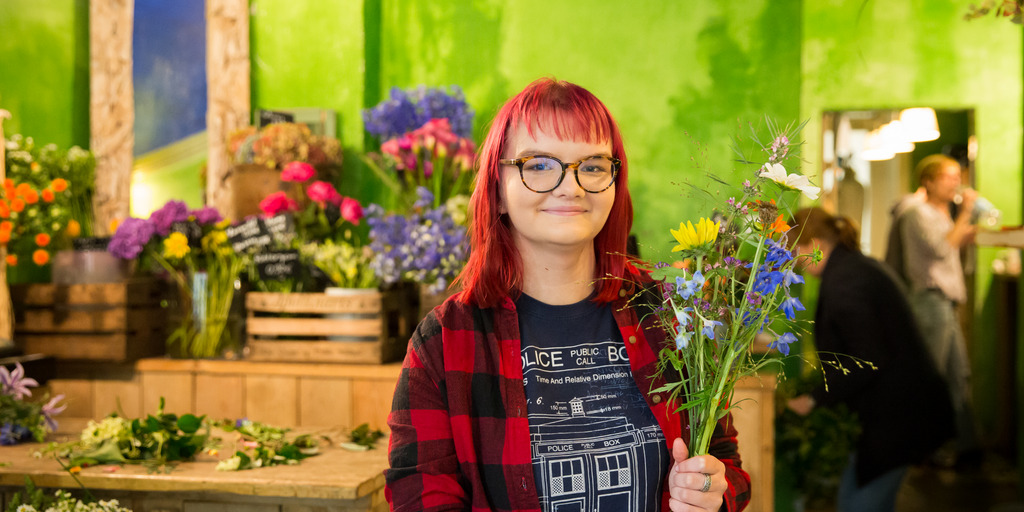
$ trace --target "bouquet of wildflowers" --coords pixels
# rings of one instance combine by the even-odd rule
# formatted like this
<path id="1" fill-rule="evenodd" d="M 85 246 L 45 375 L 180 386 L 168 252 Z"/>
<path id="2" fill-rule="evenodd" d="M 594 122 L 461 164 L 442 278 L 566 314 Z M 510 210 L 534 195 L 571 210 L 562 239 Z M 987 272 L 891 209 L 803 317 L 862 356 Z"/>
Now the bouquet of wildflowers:
<path id="1" fill-rule="evenodd" d="M 663 302 L 657 309 L 660 323 L 672 336 L 672 343 L 661 351 L 659 358 L 662 370 L 672 368 L 682 376 L 680 381 L 670 383 L 654 392 L 669 392 L 680 408 L 690 410 L 690 454 L 706 454 L 715 425 L 729 410 L 734 386 L 739 378 L 753 374 L 770 359 L 753 359 L 751 349 L 756 337 L 766 335 L 773 339 L 768 346 L 788 356 L 790 343 L 794 341 L 795 312 L 805 309 L 798 298 L 791 295 L 790 285 L 804 282 L 794 271 L 795 258 L 787 247 L 786 234 L 789 228 L 785 221 L 790 200 L 795 203 L 800 193 L 812 200 L 817 198 L 820 189 L 810 184 L 806 176 L 787 172 L 786 165 L 796 157 L 798 145 L 791 142 L 803 126 L 782 130 L 769 121 L 770 138 L 762 140 L 753 129 L 750 141 L 758 154 L 747 156 L 741 140 L 735 141 L 740 163 L 753 165 L 754 171 L 747 175 L 741 186 L 708 217 L 682 223 L 678 230 L 670 230 L 677 243 L 671 251 L 680 253 L 679 261 L 657 265 L 651 275 L 662 284 Z M 711 176 L 713 184 L 729 187 L 727 182 Z"/>
<path id="2" fill-rule="evenodd" d="M 290 162 L 305 162 L 322 171 L 325 177 L 331 177 L 331 172 L 342 163 L 342 149 L 339 141 L 332 137 L 314 135 L 306 124 L 299 123 L 273 123 L 258 129 L 251 126 L 240 129 L 229 135 L 227 145 L 232 163 L 253 163 L 275 169 L 280 169 Z"/>
<path id="3" fill-rule="evenodd" d="M 456 86 L 450 95 L 442 89 L 421 87 L 412 91 L 392 90 L 391 98 L 364 112 L 364 120 L 367 131 L 383 140 L 380 154 L 368 154 L 364 160 L 394 194 L 398 202 L 397 209 L 408 211 L 418 200 L 416 189 L 423 186 L 433 193 L 435 207 L 442 205 L 452 196 L 471 193 L 473 164 L 475 157 L 475 146 L 470 137 L 472 126 L 473 112 L 466 103 L 461 91 Z"/>
<path id="4" fill-rule="evenodd" d="M 235 291 L 235 282 L 247 263 L 247 257 L 236 253 L 229 243 L 225 229 L 229 224 L 212 206 L 190 211 L 183 201 L 171 200 L 147 219 L 129 218 L 119 225 L 108 246 L 108 251 L 122 259 L 147 259 L 166 272 L 178 284 L 182 306 L 182 320 L 168 340 L 168 345 L 179 346 L 183 354 L 194 357 L 214 357 L 233 341 L 225 338 L 228 317 Z"/>
<path id="5" fill-rule="evenodd" d="M 16 363 L 13 372 L 4 366 L 0 366 L 0 445 L 11 445 L 27 441 L 43 442 L 47 431 L 56 431 L 57 423 L 54 417 L 66 408 L 66 404 L 59 404 L 65 396 L 59 394 L 43 404 L 25 400 L 32 396 L 31 388 L 38 386 L 38 382 L 34 379 L 25 376 L 25 371 L 20 363 Z"/>
<path id="6" fill-rule="evenodd" d="M 454 221 L 457 216 L 465 217 L 464 213 L 453 213 L 467 206 L 457 201 L 431 208 L 435 198 L 427 189 L 420 186 L 417 190 L 419 198 L 410 215 L 386 214 L 379 205 L 371 205 L 367 216 L 370 227 L 370 248 L 374 255 L 372 266 L 377 275 L 384 284 L 393 284 L 403 280 L 424 284 L 431 293 L 442 293 L 466 263 L 469 252 L 467 230 L 465 226 Z"/>
<path id="7" fill-rule="evenodd" d="M 32 138 L 14 134 L 6 144 L 6 178 L 0 191 L 0 243 L 8 247 L 7 265 L 12 266 L 30 262 L 38 266 L 49 264 L 53 250 L 67 247 L 71 238 L 90 234 L 92 229 L 92 200 L 95 160 L 91 153 L 76 146 L 66 151 L 59 150 L 55 144 L 37 147 Z"/>

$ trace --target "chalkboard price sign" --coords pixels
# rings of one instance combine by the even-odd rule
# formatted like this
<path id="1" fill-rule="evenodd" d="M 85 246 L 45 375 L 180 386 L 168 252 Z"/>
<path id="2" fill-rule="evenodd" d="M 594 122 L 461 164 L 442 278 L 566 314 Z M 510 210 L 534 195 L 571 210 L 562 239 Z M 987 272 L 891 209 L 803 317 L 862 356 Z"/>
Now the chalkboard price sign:
<path id="1" fill-rule="evenodd" d="M 261 128 L 267 125 L 275 123 L 289 123 L 294 122 L 295 118 L 294 114 L 285 112 L 266 110 L 258 110 L 258 128 Z"/>
<path id="2" fill-rule="evenodd" d="M 263 219 L 267 229 L 275 241 L 286 246 L 290 244 L 295 235 L 295 224 L 294 217 L 289 213 L 282 213 L 269 218 Z"/>
<path id="3" fill-rule="evenodd" d="M 273 239 L 261 218 L 251 218 L 237 225 L 226 227 L 226 233 L 230 243 L 236 252 L 241 253 L 256 249 L 268 247 L 272 244 Z"/>
<path id="4" fill-rule="evenodd" d="M 292 250 L 286 251 L 275 251 L 255 254 L 253 257 L 258 274 L 261 280 L 275 280 L 282 281 L 291 278 L 297 277 L 300 268 L 298 251 Z"/>

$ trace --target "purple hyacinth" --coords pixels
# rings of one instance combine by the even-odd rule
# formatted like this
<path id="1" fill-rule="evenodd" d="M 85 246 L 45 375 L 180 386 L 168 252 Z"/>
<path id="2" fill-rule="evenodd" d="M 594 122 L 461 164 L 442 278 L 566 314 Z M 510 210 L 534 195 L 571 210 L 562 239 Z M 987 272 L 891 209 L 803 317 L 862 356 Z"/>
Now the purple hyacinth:
<path id="1" fill-rule="evenodd" d="M 466 103 L 462 90 L 455 85 L 446 90 L 442 88 L 421 86 L 415 89 L 405 90 L 395 87 L 390 90 L 390 97 L 371 109 L 364 110 L 363 115 L 365 130 L 383 140 L 394 138 L 421 127 L 431 119 L 447 118 L 454 133 L 465 138 L 471 135 L 474 112 Z"/>
<path id="2" fill-rule="evenodd" d="M 192 210 L 189 215 L 195 218 L 197 223 L 204 225 L 214 224 L 221 221 L 223 218 L 216 208 L 212 207 L 203 207 L 203 208 Z"/>
<path id="3" fill-rule="evenodd" d="M 183 201 L 171 200 L 166 203 L 163 207 L 155 211 L 151 214 L 149 219 L 157 233 L 162 236 L 167 236 L 171 231 L 173 224 L 177 222 L 182 222 L 188 219 L 189 213 L 187 206 Z"/>
<path id="4" fill-rule="evenodd" d="M 108 246 L 108 251 L 115 256 L 124 259 L 133 259 L 139 256 L 142 252 L 145 246 L 153 236 L 155 232 L 153 225 L 148 220 L 133 218 L 129 218 L 121 223 L 111 240 Z"/>

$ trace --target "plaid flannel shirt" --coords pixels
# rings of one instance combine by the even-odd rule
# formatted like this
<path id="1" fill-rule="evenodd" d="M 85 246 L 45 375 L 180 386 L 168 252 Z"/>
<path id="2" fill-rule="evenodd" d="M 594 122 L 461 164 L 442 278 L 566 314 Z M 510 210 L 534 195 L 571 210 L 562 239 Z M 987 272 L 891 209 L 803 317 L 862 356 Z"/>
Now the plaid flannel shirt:
<path id="1" fill-rule="evenodd" d="M 534 478 L 517 313 L 513 301 L 507 297 L 499 307 L 484 309 L 450 300 L 429 314 L 418 326 L 411 340 L 397 387 L 388 421 L 391 432 L 389 451 L 390 469 L 386 470 L 386 497 L 393 511 L 489 510 L 500 511 L 540 511 Z M 635 309 L 624 298 L 613 303 L 614 316 L 626 348 L 633 375 L 669 444 L 684 432 L 688 422 L 685 413 L 675 414 L 666 394 L 648 394 L 666 380 L 656 376 L 657 357 L 666 336 L 650 315 L 644 315 L 642 324 Z M 731 415 L 724 418 L 717 425 L 710 447 L 711 454 L 724 462 L 728 484 L 722 509 L 731 512 L 743 511 L 750 499 L 750 477 L 741 467 Z M 662 511 L 668 511 L 668 482 L 663 483 Z M 619 296 L 629 296 L 625 289 Z"/>

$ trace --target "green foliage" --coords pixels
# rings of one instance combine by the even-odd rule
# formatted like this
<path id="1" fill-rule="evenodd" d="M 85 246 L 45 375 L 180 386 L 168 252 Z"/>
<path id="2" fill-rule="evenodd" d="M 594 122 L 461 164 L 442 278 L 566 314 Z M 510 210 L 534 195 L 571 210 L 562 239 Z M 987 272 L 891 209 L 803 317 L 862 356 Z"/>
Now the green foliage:
<path id="1" fill-rule="evenodd" d="M 788 477 L 797 491 L 806 497 L 806 504 L 810 509 L 833 505 L 843 471 L 848 462 L 860 432 L 860 427 L 856 414 L 843 404 L 826 407 L 816 407 L 806 416 L 799 415 L 784 406 L 789 399 L 811 391 L 816 383 L 814 379 L 790 379 L 780 383 L 776 397 L 779 408 L 775 422 L 775 433 L 776 473 Z"/>
<path id="2" fill-rule="evenodd" d="M 69 459 L 68 463 L 71 467 L 104 464 L 136 463 L 144 465 L 151 471 L 163 470 L 169 472 L 177 462 L 190 461 L 207 446 L 209 439 L 209 428 L 203 421 L 205 416 L 200 417 L 190 414 L 179 416 L 163 412 L 164 401 L 161 397 L 159 408 L 155 415 L 129 420 L 113 414 L 97 423 L 90 420 L 79 441 L 53 446 L 58 456 Z"/>
<path id="3" fill-rule="evenodd" d="M 374 448 L 377 441 L 384 436 L 384 433 L 378 429 L 371 430 L 368 424 L 364 423 L 352 430 L 349 434 L 350 443 L 368 448 Z"/>
<path id="4" fill-rule="evenodd" d="M 286 436 L 290 429 L 276 427 L 245 419 L 235 421 L 225 420 L 217 424 L 218 427 L 228 432 L 235 432 L 239 434 L 238 443 L 240 447 L 233 456 L 218 463 L 216 470 L 224 471 L 243 470 L 276 465 L 293 465 L 305 458 L 315 455 L 319 448 L 319 439 L 311 435 L 301 435 L 289 440 Z"/>
<path id="5" fill-rule="evenodd" d="M 36 487 L 30 478 L 25 476 L 25 491 L 18 491 L 14 493 L 7 506 L 7 510 L 22 512 L 131 512 L 130 509 L 120 507 L 117 500 L 103 501 L 98 501 L 91 499 L 84 501 L 73 497 L 67 491 L 57 490 L 53 497 L 44 494 L 42 490 Z"/>

